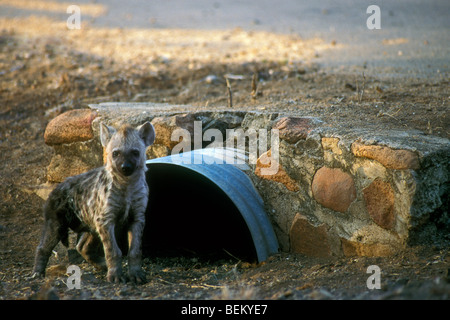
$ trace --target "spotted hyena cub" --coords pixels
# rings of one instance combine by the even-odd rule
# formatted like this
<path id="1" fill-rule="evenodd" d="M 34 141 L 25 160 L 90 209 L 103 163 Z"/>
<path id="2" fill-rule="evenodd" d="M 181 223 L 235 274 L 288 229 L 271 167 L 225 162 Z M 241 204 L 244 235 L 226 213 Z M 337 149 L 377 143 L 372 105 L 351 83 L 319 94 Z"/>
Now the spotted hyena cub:
<path id="1" fill-rule="evenodd" d="M 52 251 L 59 241 L 68 246 L 68 228 L 78 233 L 77 250 L 85 259 L 96 267 L 107 270 L 107 279 L 111 282 L 125 282 L 127 278 L 122 271 L 122 253 L 128 251 L 128 275 L 130 281 L 140 283 L 145 280 L 145 275 L 141 268 L 141 242 L 145 219 L 145 212 L 148 200 L 148 188 L 145 175 L 146 167 L 145 162 L 146 158 L 145 154 L 146 148 L 154 142 L 155 132 L 151 123 L 147 122 L 135 129 L 128 126 L 123 126 L 117 130 L 101 123 L 100 130 L 101 143 L 106 148 L 107 158 L 106 165 L 67 179 L 56 187 L 49 196 L 44 208 L 44 217 L 45 223 L 41 239 L 36 251 L 34 271 L 33 276 L 44 276 L 47 263 Z"/>

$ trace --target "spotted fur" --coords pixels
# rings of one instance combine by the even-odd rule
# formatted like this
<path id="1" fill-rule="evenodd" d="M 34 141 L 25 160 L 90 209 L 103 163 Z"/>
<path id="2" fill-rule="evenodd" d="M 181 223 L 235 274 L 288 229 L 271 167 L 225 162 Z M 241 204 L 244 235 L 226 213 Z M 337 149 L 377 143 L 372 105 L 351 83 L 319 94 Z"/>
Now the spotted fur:
<path id="1" fill-rule="evenodd" d="M 44 207 L 44 226 L 41 240 L 36 250 L 35 264 L 33 276 L 44 276 L 47 263 L 53 249 L 61 241 L 64 245 L 68 246 L 68 230 L 71 229 L 78 234 L 77 250 L 89 262 L 98 268 L 107 269 L 107 280 L 113 282 L 123 282 L 127 280 L 122 271 L 122 254 L 128 250 L 128 275 L 130 281 L 140 283 L 146 279 L 141 267 L 141 243 L 149 192 L 145 176 L 146 167 L 145 162 L 145 149 L 154 142 L 155 134 L 153 126 L 147 122 L 135 129 L 128 126 L 124 126 L 116 130 L 101 123 L 101 142 L 106 150 L 107 157 L 105 166 L 87 172 L 67 179 L 56 187 L 50 195 Z"/>

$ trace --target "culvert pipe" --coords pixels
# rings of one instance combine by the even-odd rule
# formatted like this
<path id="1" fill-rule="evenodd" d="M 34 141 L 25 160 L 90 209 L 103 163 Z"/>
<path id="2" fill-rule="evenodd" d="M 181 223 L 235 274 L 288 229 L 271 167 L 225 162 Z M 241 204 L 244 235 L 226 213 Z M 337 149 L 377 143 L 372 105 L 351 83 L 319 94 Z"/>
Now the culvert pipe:
<path id="1" fill-rule="evenodd" d="M 157 216 L 168 216 L 164 223 L 172 225 L 164 232 L 160 232 L 163 226 L 147 226 L 154 231 L 148 231 L 147 239 L 159 231 L 159 236 L 154 236 L 152 241 L 168 242 L 185 232 L 181 239 L 175 241 L 188 244 L 192 237 L 196 237 L 201 245 L 208 246 L 212 240 L 207 236 L 216 237 L 225 246 L 229 245 L 234 242 L 234 248 L 239 251 L 251 242 L 253 251 L 258 262 L 265 261 L 269 256 L 278 252 L 278 242 L 270 221 L 264 209 L 263 201 L 253 185 L 250 179 L 244 172 L 250 169 L 245 162 L 243 154 L 233 149 L 211 149 L 207 148 L 150 160 L 147 161 L 147 181 L 149 185 L 150 195 L 148 212 L 149 224 L 159 224 Z M 196 232 L 189 233 L 184 229 L 198 227 Z M 198 208 L 202 202 L 207 202 L 206 207 Z M 173 233 L 172 237 L 166 233 Z M 223 213 L 219 215 L 221 209 Z"/>

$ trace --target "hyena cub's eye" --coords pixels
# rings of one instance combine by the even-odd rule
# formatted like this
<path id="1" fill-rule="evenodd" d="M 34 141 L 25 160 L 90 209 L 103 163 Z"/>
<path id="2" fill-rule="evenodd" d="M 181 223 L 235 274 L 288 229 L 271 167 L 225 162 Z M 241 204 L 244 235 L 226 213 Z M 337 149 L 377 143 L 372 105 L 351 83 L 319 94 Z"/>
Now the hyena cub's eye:
<path id="1" fill-rule="evenodd" d="M 113 158 L 114 158 L 118 157 L 120 154 L 120 152 L 116 150 L 115 151 L 114 150 L 112 154 Z"/>
<path id="2" fill-rule="evenodd" d="M 134 150 L 131 151 L 131 154 L 134 156 L 138 157 L 140 155 L 139 150 L 134 149 Z"/>

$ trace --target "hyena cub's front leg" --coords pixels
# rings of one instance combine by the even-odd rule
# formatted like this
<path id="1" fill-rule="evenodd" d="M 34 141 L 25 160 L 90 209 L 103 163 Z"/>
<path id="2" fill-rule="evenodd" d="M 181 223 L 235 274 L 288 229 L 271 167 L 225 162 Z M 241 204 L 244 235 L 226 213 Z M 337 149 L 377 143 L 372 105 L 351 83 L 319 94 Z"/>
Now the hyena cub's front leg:
<path id="1" fill-rule="evenodd" d="M 104 250 L 107 268 L 107 279 L 109 282 L 120 283 L 120 282 L 125 283 L 127 280 L 123 273 L 122 268 L 122 253 L 117 243 L 115 236 L 115 225 L 112 223 L 107 223 L 97 227 L 100 237 L 102 241 Z"/>
<path id="2" fill-rule="evenodd" d="M 142 213 L 142 218 L 138 218 L 131 224 L 128 232 L 129 250 L 128 256 L 129 276 L 129 280 L 134 283 L 138 283 L 139 284 L 145 282 L 146 278 L 145 272 L 142 269 L 142 236 L 145 223 Z"/>

